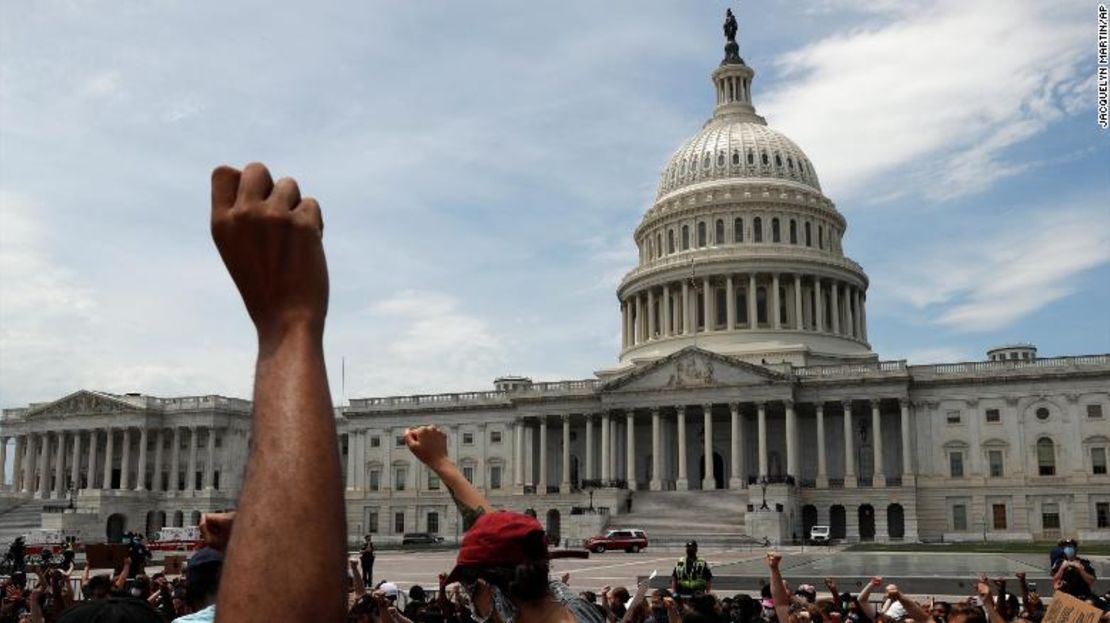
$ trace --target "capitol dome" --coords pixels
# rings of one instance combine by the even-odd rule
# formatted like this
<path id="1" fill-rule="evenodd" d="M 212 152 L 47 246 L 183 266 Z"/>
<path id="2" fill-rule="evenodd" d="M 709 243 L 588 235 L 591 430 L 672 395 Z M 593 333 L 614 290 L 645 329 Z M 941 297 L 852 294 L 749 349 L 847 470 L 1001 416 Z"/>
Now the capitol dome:
<path id="1" fill-rule="evenodd" d="M 662 169 L 657 195 L 633 234 L 639 260 L 617 287 L 622 323 L 620 364 L 598 374 L 616 374 L 692 346 L 761 365 L 790 364 L 803 366 L 876 360 L 867 338 L 866 302 L 869 279 L 861 267 L 844 253 L 842 241 L 849 224 L 822 191 L 813 163 L 793 141 L 770 127 L 752 104 L 752 83 L 756 72 L 741 59 L 738 45 L 726 26 L 725 57 L 710 75 L 716 97 L 712 115 L 673 155 Z"/>
<path id="2" fill-rule="evenodd" d="M 725 117 L 715 118 L 677 150 L 663 169 L 657 195 L 661 198 L 670 193 L 695 185 L 712 186 L 715 181 L 743 179 L 757 181 L 761 180 L 792 181 L 817 191 L 821 190 L 817 175 L 808 157 L 792 140 L 758 120 Z"/>

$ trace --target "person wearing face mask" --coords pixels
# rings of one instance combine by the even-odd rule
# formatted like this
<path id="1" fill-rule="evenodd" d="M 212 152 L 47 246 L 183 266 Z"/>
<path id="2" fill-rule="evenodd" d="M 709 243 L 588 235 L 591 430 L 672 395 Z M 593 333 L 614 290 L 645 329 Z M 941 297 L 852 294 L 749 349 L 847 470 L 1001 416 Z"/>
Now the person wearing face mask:
<path id="1" fill-rule="evenodd" d="M 1082 600 L 1093 598 L 1092 587 L 1096 578 L 1094 569 L 1089 560 L 1078 557 L 1077 550 L 1079 545 L 1075 539 L 1068 539 L 1063 543 L 1062 557 L 1057 560 L 1052 569 L 1053 581 L 1060 584 L 1062 591 Z"/>
<path id="2" fill-rule="evenodd" d="M 465 529 L 454 568 L 445 579 L 445 584 L 460 582 L 469 597 L 470 618 L 477 623 L 604 623 L 604 619 L 595 608 L 573 593 L 564 583 L 550 580 L 550 561 L 546 536 L 542 526 L 533 516 L 507 511 L 492 511 L 492 506 L 448 457 L 446 433 L 433 426 L 422 426 L 406 430 L 404 441 L 412 453 L 439 477 L 459 507 Z"/>

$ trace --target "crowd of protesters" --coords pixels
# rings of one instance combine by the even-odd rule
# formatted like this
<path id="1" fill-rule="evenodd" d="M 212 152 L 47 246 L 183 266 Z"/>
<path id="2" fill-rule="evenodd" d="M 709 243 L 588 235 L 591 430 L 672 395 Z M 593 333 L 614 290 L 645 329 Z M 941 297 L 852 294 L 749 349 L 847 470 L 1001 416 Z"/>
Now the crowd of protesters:
<path id="1" fill-rule="evenodd" d="M 255 327 L 258 337 L 251 446 L 237 513 L 206 514 L 200 523 L 206 546 L 192 555 L 179 577 L 145 571 L 149 555 L 139 538 L 112 574 L 100 574 L 86 566 L 80 575 L 79 596 L 73 593 L 74 557 L 39 566 L 31 582 L 20 568 L 0 582 L 0 623 L 228 622 L 481 623 L 771 623 L 1039 623 L 1047 612 L 1043 601 L 1020 573 L 1016 579 L 1019 593 L 1010 592 L 1004 579 L 977 578 L 974 594 L 954 602 L 916 600 L 875 576 L 855 595 L 826 580 L 827 595 L 808 583 L 792 587 L 782 578 L 780 554 L 767 553 L 768 580 L 757 595 L 724 596 L 714 588 L 712 572 L 692 541 L 672 572 L 670 589 L 611 587 L 577 593 L 568 588 L 569 577 L 551 578 L 553 553 L 535 516 L 496 510 L 448 458 L 446 434 L 431 425 L 409 429 L 403 438 L 410 451 L 442 481 L 460 510 L 464 531 L 454 568 L 442 575 L 432 591 L 413 585 L 406 593 L 389 580 L 373 584 L 374 546 L 368 538 L 356 558 L 345 561 L 345 523 L 336 430 L 323 353 L 323 333 L 328 304 L 328 272 L 322 243 L 323 219 L 318 202 L 302 195 L 291 177 L 274 182 L 265 166 L 255 162 L 240 170 L 222 165 L 212 173 L 211 230 L 216 246 Z M 1078 544 L 1070 540 L 1051 553 L 1052 588 L 1107 610 L 1107 599 L 1094 593 L 1095 569 L 1078 555 Z"/>

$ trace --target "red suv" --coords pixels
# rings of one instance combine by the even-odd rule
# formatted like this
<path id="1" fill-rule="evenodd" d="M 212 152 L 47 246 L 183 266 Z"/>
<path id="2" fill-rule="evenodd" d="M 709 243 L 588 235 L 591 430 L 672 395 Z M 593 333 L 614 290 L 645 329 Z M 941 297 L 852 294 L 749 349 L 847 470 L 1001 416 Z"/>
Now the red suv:
<path id="1" fill-rule="evenodd" d="M 587 550 L 597 553 L 602 553 L 608 550 L 623 550 L 630 553 L 636 553 L 648 546 L 648 540 L 646 535 L 642 530 L 632 529 L 616 529 L 608 531 L 604 536 L 595 536 L 585 540 L 583 546 Z"/>

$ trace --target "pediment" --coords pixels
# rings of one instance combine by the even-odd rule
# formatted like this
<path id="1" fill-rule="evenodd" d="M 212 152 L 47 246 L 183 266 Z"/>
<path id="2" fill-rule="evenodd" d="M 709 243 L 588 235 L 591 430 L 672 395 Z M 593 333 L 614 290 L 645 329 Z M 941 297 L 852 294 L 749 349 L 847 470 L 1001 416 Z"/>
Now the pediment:
<path id="1" fill-rule="evenodd" d="M 610 382 L 603 387 L 603 391 L 646 391 L 676 389 L 695 389 L 722 386 L 761 385 L 786 379 L 783 375 L 765 368 L 695 347 L 688 347 L 640 369 L 631 371 L 625 375 Z"/>
<path id="2" fill-rule="evenodd" d="M 135 410 L 134 406 L 124 401 L 107 394 L 86 390 L 80 390 L 55 401 L 37 406 L 28 412 L 28 417 L 40 417 L 97 414 L 131 411 Z"/>

